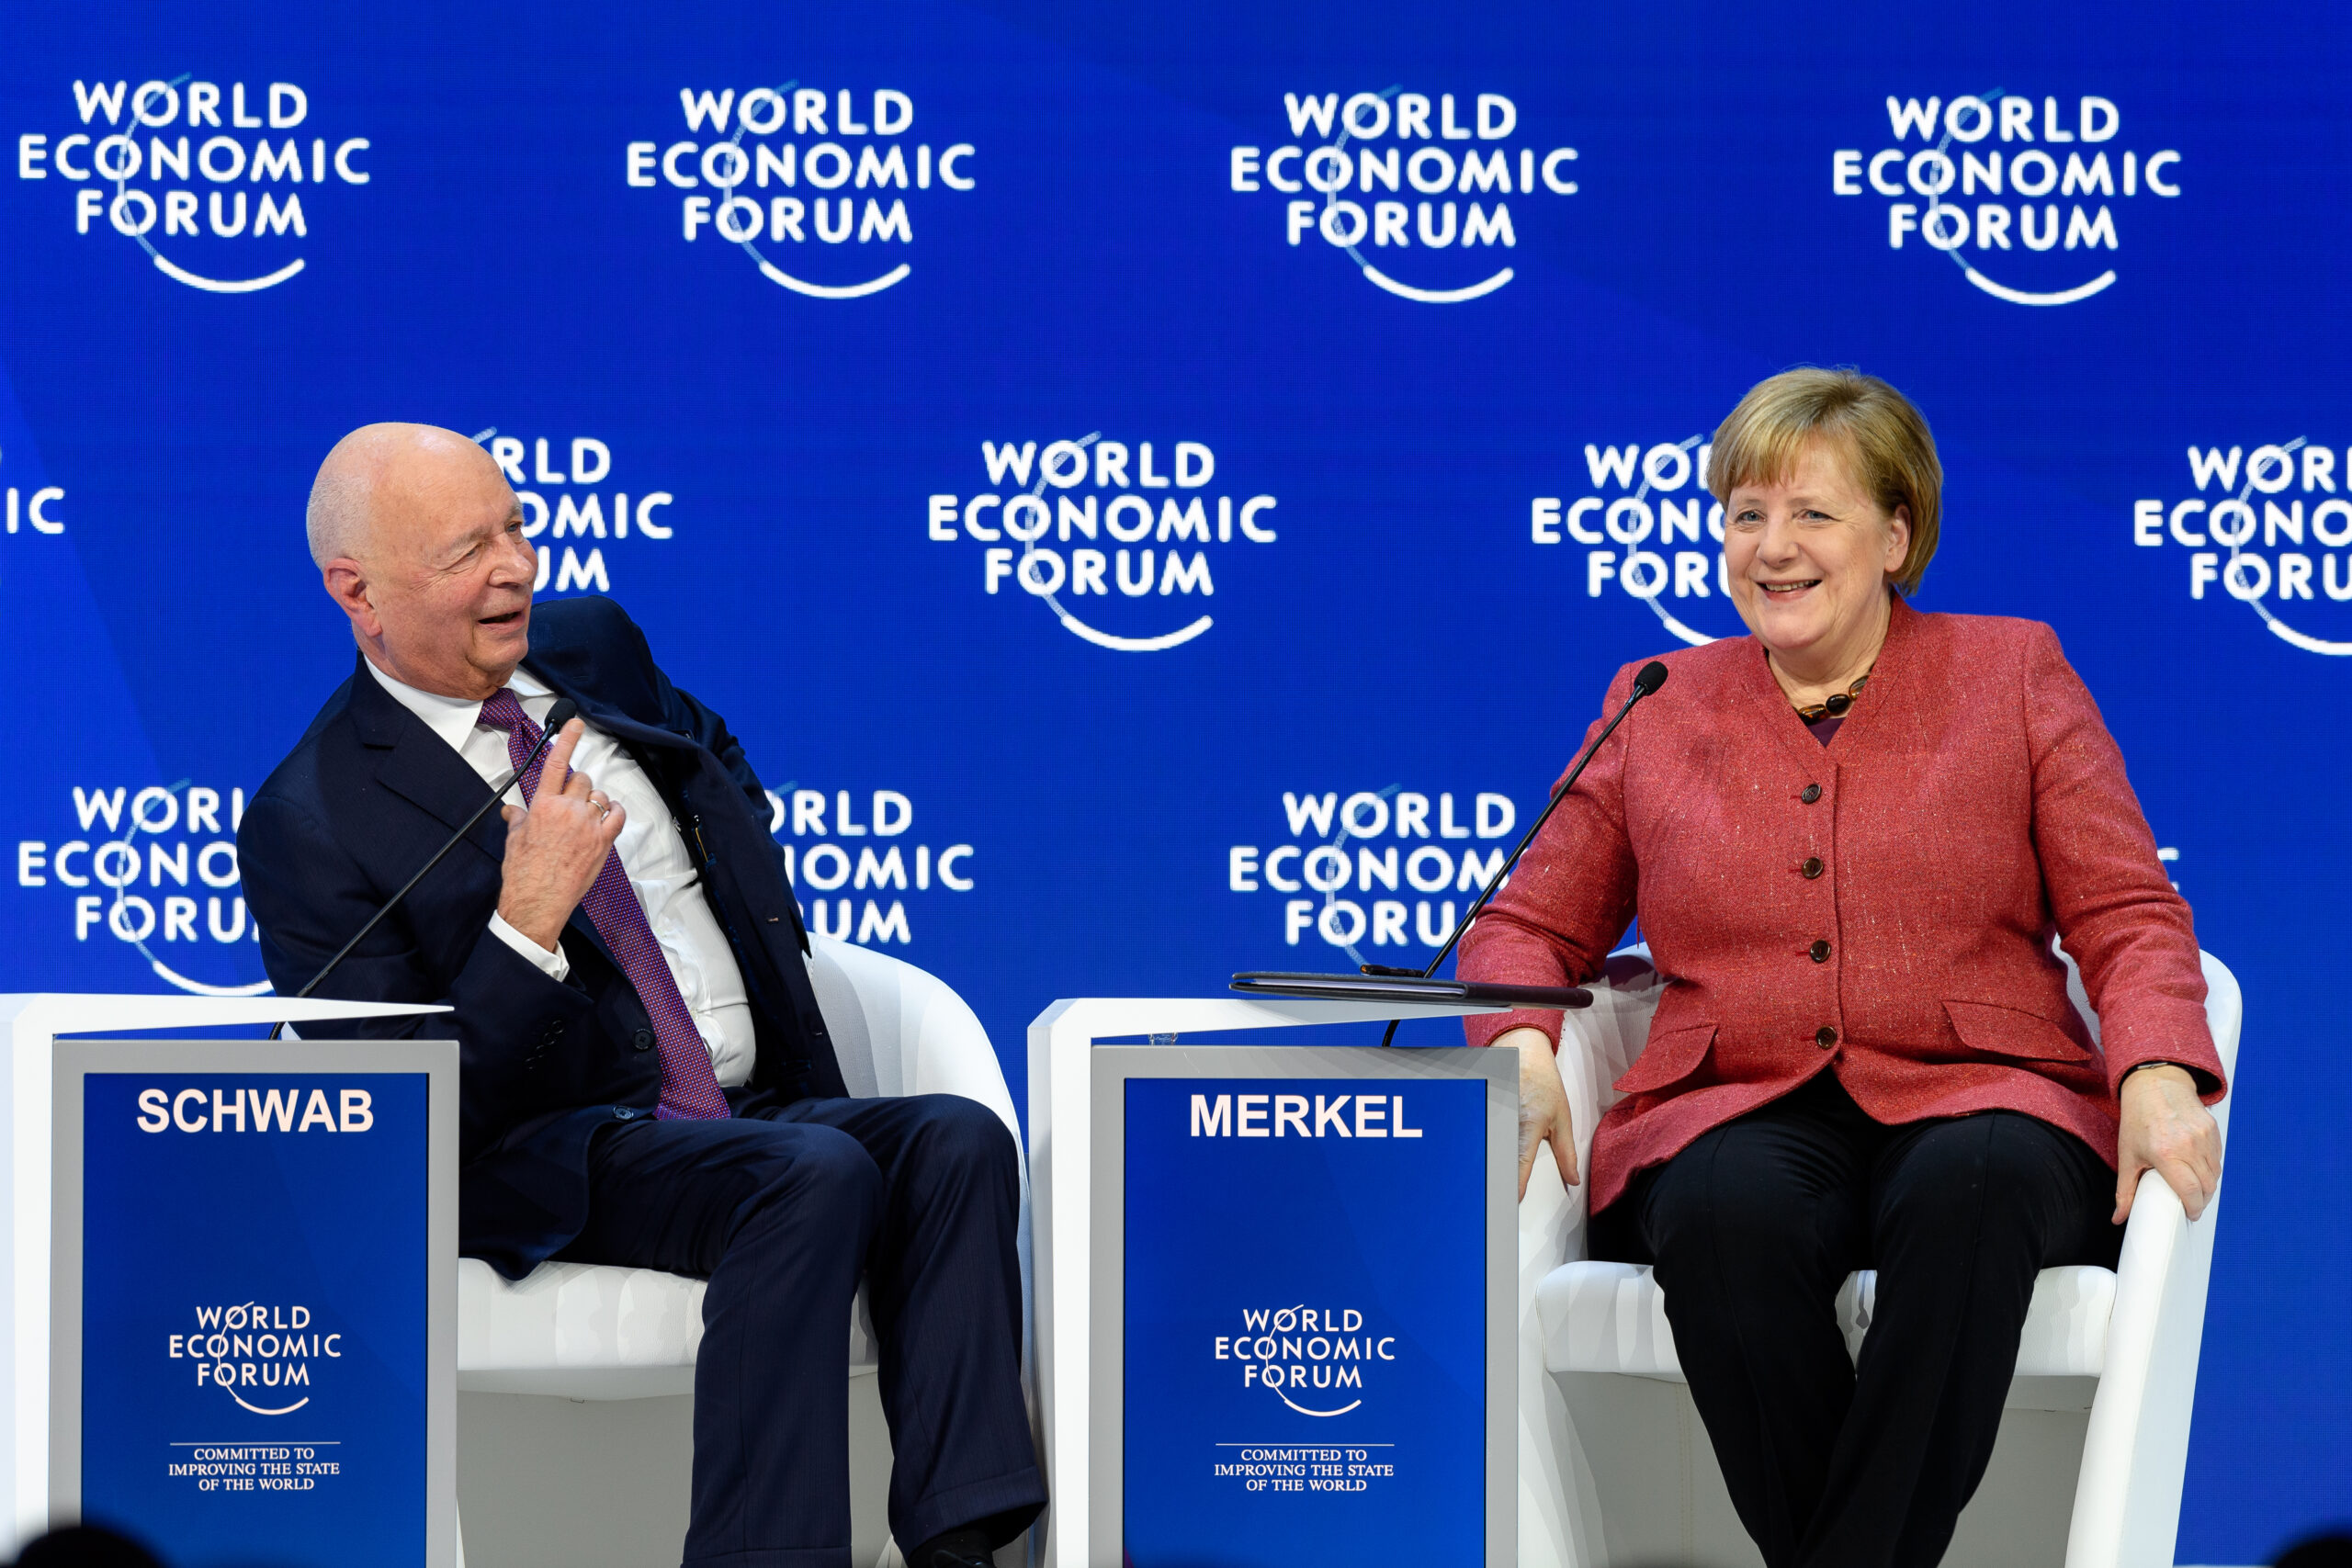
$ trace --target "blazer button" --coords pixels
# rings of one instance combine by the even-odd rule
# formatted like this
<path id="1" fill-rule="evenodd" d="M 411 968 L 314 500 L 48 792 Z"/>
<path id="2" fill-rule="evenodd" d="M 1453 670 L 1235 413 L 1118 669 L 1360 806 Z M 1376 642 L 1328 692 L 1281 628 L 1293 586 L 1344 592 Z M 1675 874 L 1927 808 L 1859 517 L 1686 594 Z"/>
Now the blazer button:
<path id="1" fill-rule="evenodd" d="M 1831 945 L 1826 940 L 1815 940 L 1808 950 L 1810 958 L 1817 964 L 1826 963 L 1831 955 Z"/>
<path id="2" fill-rule="evenodd" d="M 656 1037 L 654 1032 L 649 1028 L 639 1028 L 632 1036 L 632 1043 L 635 1049 L 641 1052 L 653 1049 L 656 1043 Z"/>
<path id="3" fill-rule="evenodd" d="M 1803 802 L 1809 805 L 1816 802 L 1820 797 L 1822 792 L 1818 784 L 1808 784 L 1801 793 L 1800 797 Z"/>
<path id="4" fill-rule="evenodd" d="M 1823 874 L 1824 863 L 1817 857 L 1809 857 L 1801 864 L 1802 874 L 1807 879 L 1816 879 Z"/>
<path id="5" fill-rule="evenodd" d="M 1817 1030 L 1815 1037 L 1818 1046 L 1824 1049 L 1829 1049 L 1837 1044 L 1838 1037 L 1838 1032 L 1835 1028 L 1824 1025 Z"/>

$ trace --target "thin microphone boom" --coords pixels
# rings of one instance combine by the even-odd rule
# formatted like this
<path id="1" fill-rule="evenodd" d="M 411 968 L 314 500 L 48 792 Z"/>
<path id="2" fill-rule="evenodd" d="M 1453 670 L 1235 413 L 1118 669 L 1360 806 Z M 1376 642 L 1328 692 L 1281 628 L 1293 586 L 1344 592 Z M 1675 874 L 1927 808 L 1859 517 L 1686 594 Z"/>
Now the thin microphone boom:
<path id="1" fill-rule="evenodd" d="M 503 798 L 507 789 L 537 764 L 560 731 L 579 713 L 576 702 L 560 696 L 549 709 L 540 739 L 525 761 L 497 784 L 490 795 L 399 890 L 395 892 L 291 999 L 307 998 L 405 897 Z M 273 1026 L 267 1039 L 279 1039 L 286 1025 L 283 1020 Z"/>
<path id="2" fill-rule="evenodd" d="M 1516 863 L 1604 742 L 1640 700 L 1654 694 L 1666 682 L 1669 671 L 1662 661 L 1651 660 L 1637 672 L 1626 702 L 1580 755 L 1529 829 L 1462 918 L 1419 977 L 1430 978 L 1508 877 Z M 1391 1043 L 1399 1021 L 1391 1019 L 1381 1043 L 1385 1048 Z M 1411 971 L 1391 971 L 1366 964 L 1365 973 L 1411 974 Z"/>

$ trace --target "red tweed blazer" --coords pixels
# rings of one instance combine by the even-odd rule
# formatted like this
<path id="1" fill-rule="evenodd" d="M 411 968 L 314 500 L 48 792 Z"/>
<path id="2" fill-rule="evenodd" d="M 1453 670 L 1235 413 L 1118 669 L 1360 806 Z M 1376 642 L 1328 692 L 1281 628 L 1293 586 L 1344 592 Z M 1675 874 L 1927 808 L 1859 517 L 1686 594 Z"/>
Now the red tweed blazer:
<path id="1" fill-rule="evenodd" d="M 1461 946 L 1464 977 L 1560 985 L 1592 977 L 1634 915 L 1667 985 L 1645 1048 L 1597 1130 L 1588 1178 L 1592 1208 L 1607 1206 L 1638 1170 L 1665 1162 L 1702 1134 L 1831 1070 L 1869 1115 L 1890 1124 L 2006 1107 L 2072 1132 L 2113 1164 L 2121 1074 L 2149 1059 L 2191 1066 L 2212 1100 L 2222 1089 L 2189 909 L 2169 883 L 2112 739 L 2048 626 L 2015 619 L 1918 614 L 1899 600 L 1868 688 L 1826 749 L 1794 714 L 1753 637 L 1667 654 L 1671 678 L 1605 745 Z M 2101 1025 L 2103 1057 L 2070 1005 L 2052 933 L 2076 961 Z M 1473 1045 L 1523 1025 L 1557 1038 L 1557 1012 L 1520 1011 L 1465 1020 Z M 1623 705 L 1636 665 L 1611 682 L 1604 711 Z"/>

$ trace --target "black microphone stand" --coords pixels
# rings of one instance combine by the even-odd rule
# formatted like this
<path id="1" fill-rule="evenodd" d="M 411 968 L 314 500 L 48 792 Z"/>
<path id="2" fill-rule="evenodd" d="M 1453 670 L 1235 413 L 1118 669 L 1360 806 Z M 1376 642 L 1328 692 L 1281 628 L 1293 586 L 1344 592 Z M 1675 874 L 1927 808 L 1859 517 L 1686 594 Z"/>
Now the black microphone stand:
<path id="1" fill-rule="evenodd" d="M 1470 925 L 1507 879 L 1513 867 L 1602 745 L 1639 701 L 1656 692 L 1665 683 L 1668 671 L 1663 661 L 1652 660 L 1637 672 L 1631 694 L 1623 706 L 1585 750 L 1495 875 L 1487 882 L 1427 967 L 1420 971 L 1369 964 L 1360 966 L 1363 974 L 1430 978 L 1469 929 Z M 1385 1048 L 1391 1045 L 1400 1020 L 1390 1020 L 1380 1044 Z"/>

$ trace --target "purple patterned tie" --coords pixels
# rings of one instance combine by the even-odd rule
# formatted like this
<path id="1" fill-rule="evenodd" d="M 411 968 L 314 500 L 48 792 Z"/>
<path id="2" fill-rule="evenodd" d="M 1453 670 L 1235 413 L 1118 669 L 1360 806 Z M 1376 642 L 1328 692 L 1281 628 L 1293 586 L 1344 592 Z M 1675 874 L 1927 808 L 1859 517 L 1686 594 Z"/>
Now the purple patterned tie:
<path id="1" fill-rule="evenodd" d="M 658 1045 L 661 1080 L 657 1119 L 724 1119 L 731 1115 L 707 1051 L 624 869 L 616 848 L 607 855 L 582 905 L 597 933 L 612 951 L 648 1011 Z M 544 735 L 541 727 L 530 718 L 510 689 L 502 687 L 481 709 L 478 724 L 507 733 L 511 765 L 520 769 Z M 539 768 L 531 768 L 518 781 L 526 804 L 536 796 Z"/>

